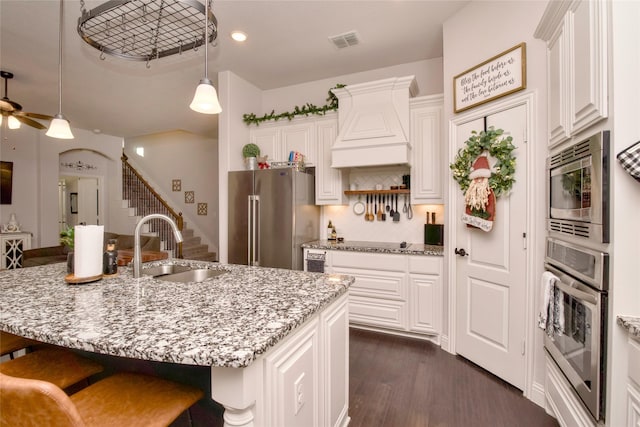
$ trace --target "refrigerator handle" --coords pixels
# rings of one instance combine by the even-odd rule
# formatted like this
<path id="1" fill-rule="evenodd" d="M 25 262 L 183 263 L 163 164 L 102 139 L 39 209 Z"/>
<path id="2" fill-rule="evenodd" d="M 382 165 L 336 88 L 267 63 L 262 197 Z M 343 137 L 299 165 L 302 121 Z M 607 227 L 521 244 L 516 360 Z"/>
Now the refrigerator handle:
<path id="1" fill-rule="evenodd" d="M 259 217 L 258 213 L 259 201 L 259 196 L 255 195 L 248 195 L 248 240 L 249 238 L 248 247 L 247 265 L 251 266 L 258 265 L 258 260 L 257 255 L 259 258 L 258 245 L 258 227 Z"/>
<path id="2" fill-rule="evenodd" d="M 254 211 L 254 232 L 253 245 L 254 257 L 252 265 L 256 266 L 260 266 L 260 222 L 261 218 L 260 211 L 261 208 L 260 203 L 260 196 L 255 194 Z"/>
<path id="3" fill-rule="evenodd" d="M 253 196 L 249 194 L 247 202 L 247 210 L 248 208 L 247 215 L 247 237 L 248 241 L 247 248 L 247 265 L 252 265 L 252 256 L 253 236 L 252 232 L 253 218 L 252 211 L 253 213 Z"/>

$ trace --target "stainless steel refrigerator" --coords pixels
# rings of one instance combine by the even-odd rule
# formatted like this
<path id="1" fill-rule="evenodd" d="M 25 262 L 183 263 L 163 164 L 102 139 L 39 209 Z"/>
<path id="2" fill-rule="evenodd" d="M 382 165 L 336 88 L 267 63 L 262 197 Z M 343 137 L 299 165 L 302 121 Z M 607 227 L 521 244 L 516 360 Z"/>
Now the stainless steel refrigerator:
<path id="1" fill-rule="evenodd" d="M 303 252 L 300 244 L 319 239 L 320 208 L 315 203 L 314 175 L 290 169 L 266 169 L 229 172 L 229 190 L 228 221 L 229 225 L 228 248 L 228 263 L 303 270 Z"/>

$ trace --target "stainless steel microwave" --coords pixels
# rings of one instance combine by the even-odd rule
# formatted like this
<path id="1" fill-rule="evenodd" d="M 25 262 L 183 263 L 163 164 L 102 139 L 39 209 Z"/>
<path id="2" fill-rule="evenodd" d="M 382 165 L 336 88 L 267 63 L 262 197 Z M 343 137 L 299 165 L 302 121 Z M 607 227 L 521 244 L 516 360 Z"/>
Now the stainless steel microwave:
<path id="1" fill-rule="evenodd" d="M 609 131 L 602 131 L 594 135 L 557 152 L 552 152 L 547 161 L 547 182 L 548 206 L 547 229 L 551 235 L 570 235 L 589 239 L 601 243 L 609 243 L 609 165 L 610 159 L 609 150 L 610 136 Z"/>

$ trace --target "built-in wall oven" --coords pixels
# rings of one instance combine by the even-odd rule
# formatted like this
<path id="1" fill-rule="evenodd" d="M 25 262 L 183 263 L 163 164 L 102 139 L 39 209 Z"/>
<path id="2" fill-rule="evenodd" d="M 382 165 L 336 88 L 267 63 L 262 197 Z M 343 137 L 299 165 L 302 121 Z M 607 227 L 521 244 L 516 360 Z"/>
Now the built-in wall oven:
<path id="1" fill-rule="evenodd" d="M 548 173 L 547 188 L 549 199 L 547 228 L 550 235 L 565 236 L 569 235 L 588 239 L 602 243 L 609 243 L 609 131 L 601 131 L 562 150 L 551 153 L 547 161 L 547 169 Z"/>
<path id="2" fill-rule="evenodd" d="M 548 237 L 545 261 L 545 269 L 558 277 L 552 288 L 554 299 L 558 303 L 556 315 L 560 316 L 559 327 L 548 329 L 544 340 L 545 349 L 561 370 L 595 420 L 603 422 L 605 415 L 606 345 L 608 281 L 609 254 Z"/>

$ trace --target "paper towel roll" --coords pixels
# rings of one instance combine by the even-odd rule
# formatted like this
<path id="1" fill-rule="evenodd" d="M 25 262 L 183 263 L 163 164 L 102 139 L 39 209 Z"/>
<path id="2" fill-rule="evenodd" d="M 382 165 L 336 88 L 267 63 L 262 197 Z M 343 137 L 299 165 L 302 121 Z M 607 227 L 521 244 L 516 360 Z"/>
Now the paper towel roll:
<path id="1" fill-rule="evenodd" d="M 83 278 L 97 276 L 102 274 L 102 270 L 104 226 L 91 225 L 85 226 L 75 226 L 74 237 L 74 276 L 77 278 Z"/>

